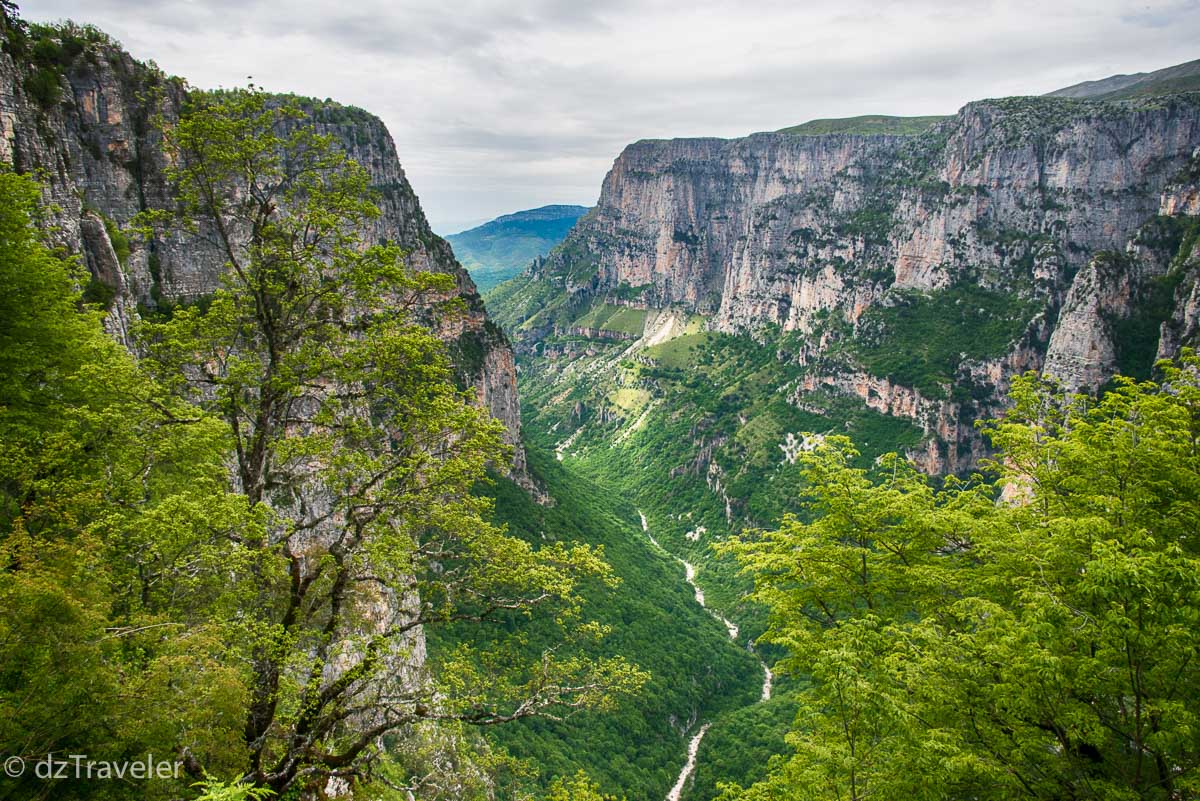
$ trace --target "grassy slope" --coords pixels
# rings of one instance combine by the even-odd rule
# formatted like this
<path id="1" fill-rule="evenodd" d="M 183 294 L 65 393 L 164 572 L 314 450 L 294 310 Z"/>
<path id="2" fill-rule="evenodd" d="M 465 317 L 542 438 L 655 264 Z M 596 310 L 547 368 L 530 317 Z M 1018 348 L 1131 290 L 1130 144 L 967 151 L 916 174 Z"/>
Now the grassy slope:
<path id="1" fill-rule="evenodd" d="M 1200 59 L 1198 59 L 1151 72 L 1126 75 L 1115 75 L 1104 79 L 1088 81 L 1051 92 L 1047 96 L 1055 96 L 1104 100 L 1118 100 L 1163 95 L 1200 90 Z"/>
<path id="2" fill-rule="evenodd" d="M 1129 87 L 1101 95 L 1094 99 L 1109 100 L 1120 100 L 1167 95 L 1179 93 L 1200 91 L 1200 75 L 1193 75 L 1161 80 Z"/>
<path id="3" fill-rule="evenodd" d="M 578 311 L 574 311 L 566 305 L 567 300 L 561 288 L 548 281 L 533 278 L 527 273 L 522 273 L 490 289 L 484 296 L 490 317 L 512 335 L 544 326 L 556 325 L 566 328 L 578 315 Z"/>
<path id="4" fill-rule="evenodd" d="M 822 119 L 814 120 L 798 125 L 780 129 L 778 133 L 797 135 L 855 134 L 864 135 L 914 135 L 922 133 L 938 122 L 949 119 L 949 116 L 932 116 L 900 117 L 880 115 L 864 115 L 855 117 Z"/>
<path id="5" fill-rule="evenodd" d="M 584 328 L 638 336 L 642 333 L 647 312 L 640 309 L 601 303 L 595 305 L 586 313 L 574 321 L 573 326 Z"/>

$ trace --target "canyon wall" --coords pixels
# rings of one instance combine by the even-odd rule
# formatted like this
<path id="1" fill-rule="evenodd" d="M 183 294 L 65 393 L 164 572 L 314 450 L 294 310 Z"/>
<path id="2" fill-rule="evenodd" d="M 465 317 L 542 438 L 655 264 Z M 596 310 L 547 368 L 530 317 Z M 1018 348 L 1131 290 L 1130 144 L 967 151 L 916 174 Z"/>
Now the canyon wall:
<path id="1" fill-rule="evenodd" d="M 1043 369 L 1070 389 L 1098 389 L 1117 371 L 1146 376 L 1156 356 L 1172 355 L 1195 338 L 1200 305 L 1194 253 L 1200 149 L 1200 93 L 1113 102 L 1033 97 L 978 101 L 916 136 L 766 133 L 733 140 L 693 139 L 636 142 L 621 152 L 604 182 L 599 203 L 548 258 L 535 264 L 523 280 L 547 284 L 564 299 L 555 313 L 543 299 L 522 309 L 517 292 L 502 315 L 526 341 L 568 330 L 571 317 L 597 300 L 646 308 L 676 308 L 705 315 L 711 330 L 800 339 L 789 351 L 808 374 L 787 392 L 798 403 L 817 386 L 859 398 L 871 408 L 914 421 L 929 438 L 915 458 L 934 473 L 968 470 L 984 450 L 972 422 L 1002 411 L 1010 379 L 1017 372 Z M 890 355 L 928 350 L 927 343 L 904 338 L 914 315 L 946 319 L 948 305 L 961 308 L 936 333 L 943 352 L 937 365 L 919 355 L 903 370 Z"/>
<path id="2" fill-rule="evenodd" d="M 121 339 L 138 309 L 194 300 L 212 292 L 218 285 L 225 260 L 202 228 L 197 234 L 177 233 L 147 241 L 121 233 L 141 210 L 172 208 L 174 201 L 166 173 L 170 158 L 159 132 L 176 121 L 188 90 L 184 82 L 138 61 L 94 29 L 82 29 L 75 39 L 85 43 L 73 56 L 69 49 L 51 69 L 0 52 L 0 160 L 23 172 L 37 172 L 45 184 L 49 213 L 47 224 L 54 242 L 81 256 L 92 276 L 114 294 L 108 326 Z M 447 321 L 439 328 L 457 354 L 474 354 L 458 361 L 462 380 L 506 427 L 515 452 L 514 476 L 525 482 L 525 461 L 519 438 L 520 418 L 513 353 L 504 333 L 490 323 L 472 280 L 456 260 L 448 243 L 433 233 L 403 170 L 390 134 L 377 116 L 333 101 L 300 100 L 317 132 L 330 135 L 370 174 L 381 214 L 364 234 L 364 242 L 392 241 L 404 250 L 410 267 L 453 275 L 467 311 L 461 320 Z M 30 89 L 39 73 L 49 76 L 36 92 Z"/>

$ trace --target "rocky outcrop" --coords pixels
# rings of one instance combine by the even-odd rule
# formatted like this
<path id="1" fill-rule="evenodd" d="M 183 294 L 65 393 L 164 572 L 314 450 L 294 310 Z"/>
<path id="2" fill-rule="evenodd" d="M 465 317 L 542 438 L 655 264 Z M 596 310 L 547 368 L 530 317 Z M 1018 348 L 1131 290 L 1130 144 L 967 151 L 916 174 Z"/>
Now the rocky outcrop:
<path id="1" fill-rule="evenodd" d="M 1113 373 L 1117 358 L 1116 342 L 1105 320 L 1121 314 L 1132 305 L 1134 289 L 1142 277 L 1133 271 L 1129 260 L 1116 253 L 1103 253 L 1092 260 L 1080 273 L 1072 284 L 1047 349 L 1044 371 L 1054 377 L 1069 391 L 1079 391 L 1102 386 Z"/>
<path id="2" fill-rule="evenodd" d="M 560 288 L 569 310 L 584 309 L 592 299 L 704 313 L 711 328 L 728 332 L 800 332 L 804 343 L 790 351 L 809 373 L 792 394 L 794 400 L 817 386 L 858 398 L 870 408 L 914 421 L 929 436 L 919 461 L 934 473 L 967 469 L 985 451 L 972 422 L 1001 411 L 1012 374 L 1044 368 L 1072 388 L 1097 389 L 1118 370 L 1149 368 L 1159 339 L 1144 347 L 1145 331 L 1164 324 L 1161 353 L 1173 353 L 1195 334 L 1200 287 L 1173 267 L 1184 226 L 1177 222 L 1200 212 L 1195 154 L 1200 143 L 1200 93 L 1112 102 L 1051 98 L 1013 98 L 970 103 L 951 119 L 915 136 L 759 134 L 736 140 L 698 139 L 638 142 L 624 149 L 605 180 L 598 205 L 545 261 L 535 264 L 528 277 Z M 919 295 L 929 299 L 924 308 L 980 301 L 942 335 L 953 352 L 958 338 L 973 342 L 940 372 L 923 384 L 941 383 L 942 398 L 873 368 L 863 352 L 921 350 L 888 328 Z M 525 328 L 531 338 L 542 335 L 544 314 Z M 1178 295 L 1164 310 L 1163 291 Z"/>
<path id="3" fill-rule="evenodd" d="M 970 464 L 973 442 L 969 422 L 964 429 L 964 416 L 958 403 L 925 397 L 918 391 L 898 385 L 887 379 L 858 372 L 830 375 L 811 373 L 804 375 L 791 390 L 789 400 L 799 406 L 805 405 L 805 396 L 818 389 L 828 389 L 860 399 L 865 406 L 882 414 L 909 419 L 917 423 L 926 435 L 925 446 L 908 454 L 911 459 L 930 472 L 957 472 Z"/>
<path id="4" fill-rule="evenodd" d="M 639 142 L 625 149 L 604 181 L 598 208 L 570 235 L 596 257 L 600 285 L 646 287 L 642 298 L 654 306 L 680 304 L 709 314 L 723 307 L 739 267 L 752 269 L 767 254 L 776 251 L 781 244 L 766 227 L 788 207 L 787 199 L 842 185 L 854 193 L 853 182 L 841 179 L 855 161 L 875 152 L 888 153 L 900 144 L 900 138 L 847 136 L 813 137 L 761 134 L 738 140 L 699 139 Z M 835 201 L 846 206 L 862 199 L 859 195 L 838 197 Z"/>
<path id="5" fill-rule="evenodd" d="M 176 120 L 188 90 L 183 82 L 136 60 L 97 31 L 80 28 L 72 36 L 83 45 L 79 53 L 48 69 L 0 52 L 0 158 L 21 172 L 39 172 L 45 179 L 51 233 L 57 243 L 82 256 L 94 280 L 108 287 L 113 298 L 109 326 L 113 333 L 123 337 L 137 309 L 193 300 L 212 292 L 218 284 L 224 260 L 204 232 L 159 237 L 147 243 L 133 236 L 116 248 L 113 241 L 139 211 L 172 207 L 172 187 L 165 174 L 170 158 L 158 130 Z M 470 364 L 459 364 L 465 384 L 474 385 L 481 402 L 503 423 L 516 450 L 515 476 L 525 481 L 513 353 L 503 333 L 491 326 L 475 286 L 445 241 L 433 234 L 403 170 L 392 139 L 382 122 L 368 112 L 327 101 L 300 101 L 318 132 L 331 135 L 370 174 L 381 213 L 364 236 L 368 242 L 388 240 L 402 247 L 412 268 L 452 274 L 468 312 L 459 320 L 444 322 L 440 332 L 462 352 L 483 353 Z M 35 96 L 28 89 L 30 75 L 40 70 L 57 79 L 57 90 Z"/>
<path id="6" fill-rule="evenodd" d="M 598 292 L 625 286 L 644 289 L 640 297 L 649 306 L 681 305 L 711 315 L 720 330 L 746 329 L 769 321 L 787 330 L 810 330 L 817 314 L 832 309 L 851 322 L 890 289 L 933 290 L 964 280 L 1049 297 L 1098 250 L 1118 250 L 1160 205 L 1160 191 L 1187 161 L 1200 137 L 1200 101 L 1186 96 L 1138 105 L 1027 98 L 969 104 L 957 117 L 920 137 L 760 134 L 737 140 L 701 139 L 639 142 L 625 149 L 605 179 L 598 208 L 580 222 L 564 247 L 540 268 L 545 275 L 577 273 L 580 265 L 593 261 Z"/>

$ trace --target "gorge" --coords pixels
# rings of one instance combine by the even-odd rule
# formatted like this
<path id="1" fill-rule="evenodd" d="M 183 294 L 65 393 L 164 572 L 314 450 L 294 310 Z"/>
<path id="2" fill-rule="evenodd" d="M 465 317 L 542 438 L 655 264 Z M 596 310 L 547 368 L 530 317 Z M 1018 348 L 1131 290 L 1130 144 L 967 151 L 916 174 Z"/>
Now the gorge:
<path id="1" fill-rule="evenodd" d="M 447 289 L 414 307 L 415 325 L 441 342 L 461 394 L 501 424 L 512 463 L 480 456 L 474 490 L 416 509 L 411 540 L 382 540 L 385 559 L 429 559 L 427 584 L 397 569 L 396 589 L 362 591 L 361 638 L 295 687 L 323 696 L 344 684 L 388 604 L 443 617 L 445 628 L 406 623 L 406 647 L 390 654 L 404 676 L 447 665 L 444 692 L 391 704 L 429 725 L 413 748 L 392 732 L 365 737 L 388 762 L 379 797 L 595 801 L 712 801 L 728 783 L 749 788 L 796 752 L 798 712 L 816 680 L 796 667 L 788 643 L 763 637 L 781 614 L 749 596 L 757 581 L 728 545 L 815 520 L 805 457 L 846 436 L 856 449 L 846 464 L 865 471 L 893 465 L 886 455 L 897 451 L 938 489 L 979 486 L 997 451 L 979 425 L 1007 413 L 1018 377 L 1032 371 L 1091 397 L 1119 384 L 1118 374 L 1144 379 L 1196 345 L 1200 324 L 1200 63 L 1086 83 L 1044 96 L 979 100 L 946 117 L 829 119 L 743 137 L 638 140 L 617 154 L 594 207 L 545 206 L 460 234 L 476 270 L 486 254 L 503 262 L 483 267 L 489 286 L 483 296 L 450 243 L 433 233 L 387 127 L 369 112 L 333 101 L 266 94 L 271 108 L 297 108 L 283 132 L 309 128 L 366 170 L 377 214 L 360 231 L 364 252 L 384 243 L 403 250 L 406 269 L 448 277 Z M 19 43 L 5 4 L 6 47 L 0 57 L 0 163 L 41 183 L 44 238 L 79 264 L 80 313 L 101 309 L 106 333 L 140 358 L 149 358 L 138 328 L 206 314 L 230 267 L 210 222 L 167 232 L 142 225 L 147 213 L 178 211 L 180 153 L 170 144 L 199 90 L 138 60 L 94 27 L 35 25 Z M 346 597 L 325 571 L 346 561 L 336 545 L 316 557 L 289 543 L 271 607 L 329 581 L 335 610 Z M 538 715 L 487 706 L 501 675 L 537 700 L 579 690 L 589 701 Z M 559 657 L 568 667 L 594 663 L 618 678 L 612 699 L 561 679 L 549 669 Z M 292 501 L 306 515 L 370 529 L 358 495 L 343 515 L 323 508 L 321 493 L 294 492 Z M 361 777 L 321 751 L 332 777 L 289 798 L 346 797 Z M 134 625 L 99 625 L 97 643 L 142 630 L 203 625 L 148 617 Z M 442 588 L 480 553 L 488 592 Z M 232 752 L 265 739 L 218 705 Z M 430 528 L 458 524 L 464 529 L 462 553 L 422 540 Z M 527 605 L 507 593 L 531 575 L 548 587 Z M 399 376 L 423 357 L 416 349 L 388 353 Z M 363 420 L 378 412 L 352 382 L 346 392 Z M 177 671 L 144 684 L 165 694 L 193 673 Z M 228 696 L 216 700 L 235 709 L 242 691 L 213 661 Z M 336 714 L 369 733 L 369 717 L 350 703 Z M 373 440 L 382 461 L 403 448 L 401 435 Z M 331 387 L 324 377 L 298 392 L 297 408 Z M 472 437 L 450 434 L 427 449 L 437 455 Z M 284 429 L 303 429 L 322 417 L 287 414 Z M 320 651 L 336 627 L 315 616 Z M 299 701 L 285 711 L 306 725 L 313 714 Z M 118 560 L 117 574 L 151 575 L 140 565 Z M 514 276 L 515 262 L 561 241 Z M 423 452 L 402 482 L 431 470 Z M 284 738 L 320 752 L 319 736 Z M 408 406 L 414 417 L 448 399 Z M 371 449 L 337 454 L 348 465 Z M 460 315 L 436 311 L 456 299 Z M 363 583 L 385 583 L 364 567 Z"/>
<path id="2" fill-rule="evenodd" d="M 1021 97 L 971 102 L 953 117 L 897 122 L 835 120 L 742 138 L 639 141 L 625 148 L 604 180 L 599 202 L 549 255 L 487 295 L 488 308 L 516 343 L 528 439 L 575 471 L 635 502 L 655 518 L 653 541 L 690 567 L 686 573 L 733 634 L 754 641 L 767 625 L 761 610 L 741 599 L 749 585 L 710 545 L 791 514 L 804 515 L 796 456 L 831 434 L 847 434 L 863 452 L 862 465 L 897 449 L 929 474 L 969 476 L 991 452 L 975 423 L 1003 415 L 1012 378 L 1028 371 L 1044 372 L 1070 391 L 1099 392 L 1115 374 L 1149 377 L 1156 359 L 1173 357 L 1195 340 L 1200 122 L 1198 95 L 1169 82 L 1160 92 L 1151 76 L 1139 94 L 1092 100 L 1086 85 L 1060 97 Z M 710 799 L 750 715 L 711 722 L 695 740 L 697 771 L 689 798 Z M 1162 75 L 1195 72 L 1195 62 Z"/>

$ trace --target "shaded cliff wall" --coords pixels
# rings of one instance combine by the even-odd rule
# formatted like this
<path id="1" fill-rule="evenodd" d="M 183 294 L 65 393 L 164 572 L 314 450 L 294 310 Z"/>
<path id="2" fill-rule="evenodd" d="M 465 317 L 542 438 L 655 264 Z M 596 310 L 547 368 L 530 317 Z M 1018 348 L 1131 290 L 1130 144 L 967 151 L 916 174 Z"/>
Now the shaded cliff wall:
<path id="1" fill-rule="evenodd" d="M 165 171 L 169 161 L 158 128 L 176 120 L 187 90 L 185 83 L 135 59 L 97 31 L 82 28 L 57 62 L 45 67 L 6 46 L 0 57 L 0 159 L 23 172 L 38 172 L 48 188 L 53 240 L 84 259 L 92 276 L 115 293 L 109 327 L 120 338 L 139 307 L 192 300 L 214 291 L 225 260 L 202 229 L 197 235 L 175 234 L 145 243 L 119 232 L 141 210 L 170 208 L 174 202 Z M 392 138 L 381 121 L 369 113 L 329 101 L 302 101 L 318 132 L 332 135 L 371 175 L 381 213 L 365 236 L 368 241 L 390 240 L 405 250 L 411 267 L 454 275 L 468 311 L 462 320 L 444 328 L 466 385 L 473 385 L 481 402 L 507 427 L 509 442 L 516 447 L 515 475 L 525 477 L 513 354 L 504 333 L 490 324 L 472 280 L 454 258 L 450 245 L 432 232 L 398 158 Z"/>

